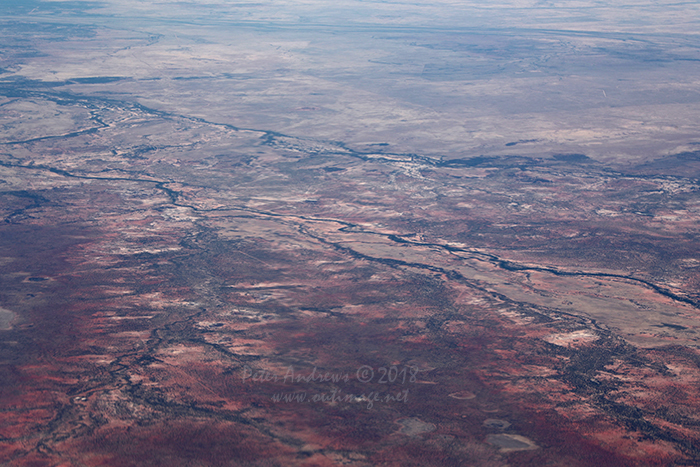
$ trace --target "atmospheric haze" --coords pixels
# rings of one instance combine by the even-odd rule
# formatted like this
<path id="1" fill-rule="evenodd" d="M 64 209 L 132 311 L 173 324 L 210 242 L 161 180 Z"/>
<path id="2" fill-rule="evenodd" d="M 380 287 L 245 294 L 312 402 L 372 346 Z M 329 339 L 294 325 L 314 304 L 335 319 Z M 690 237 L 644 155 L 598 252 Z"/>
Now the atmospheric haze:
<path id="1" fill-rule="evenodd" d="M 692 2 L 364 1 L 32 1 L 6 0 L 0 4 L 0 435 L 0 465 L 141 466 L 663 466 L 700 464 L 700 249 L 700 4 Z"/>

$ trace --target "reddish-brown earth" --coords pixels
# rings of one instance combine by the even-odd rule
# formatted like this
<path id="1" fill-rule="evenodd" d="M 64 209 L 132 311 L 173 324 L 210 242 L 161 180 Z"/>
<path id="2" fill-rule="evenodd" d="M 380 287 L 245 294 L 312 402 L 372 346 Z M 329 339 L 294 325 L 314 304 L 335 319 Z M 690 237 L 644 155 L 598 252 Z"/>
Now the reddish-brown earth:
<path id="1" fill-rule="evenodd" d="M 402 77 L 381 99 L 365 90 L 338 88 L 355 69 L 333 61 L 344 54 L 294 56 L 305 41 L 284 41 L 286 26 L 272 32 L 256 22 L 235 38 L 157 21 L 144 25 L 131 11 L 118 21 L 100 9 L 81 17 L 77 3 L 26 2 L 62 14 L 3 16 L 2 127 L 0 174 L 0 465 L 25 466 L 659 466 L 700 464 L 700 254 L 698 250 L 700 156 L 691 129 L 661 118 L 647 134 L 630 117 L 624 129 L 573 130 L 555 114 L 556 128 L 529 136 L 528 116 L 498 112 L 509 94 L 491 95 L 481 111 L 476 104 L 502 82 L 481 82 L 488 70 L 449 72 L 447 51 L 477 53 L 507 54 L 502 37 L 423 31 L 419 44 L 404 30 L 367 29 L 392 44 L 381 67 L 401 67 Z M 473 139 L 437 129 L 460 122 L 458 94 L 441 86 L 474 85 Z M 425 102 L 387 109 L 402 93 L 430 101 L 419 89 L 432 89 L 447 113 L 438 118 Z M 591 34 L 585 40 L 598 41 L 631 54 L 626 38 Z M 572 32 L 568 37 L 589 66 L 594 47 Z M 579 95 L 575 73 L 560 91 L 592 106 L 595 99 Z M 417 65 L 397 50 L 405 43 L 433 61 Z M 632 97 L 615 97 L 608 86 L 610 98 L 625 101 L 622 111 L 604 100 L 604 112 L 632 112 Z M 599 155 L 598 159 L 565 149 L 578 145 Z M 644 132 L 627 157 L 615 155 Z M 696 66 L 692 59 L 678 59 L 673 70 Z M 325 26 L 304 32 L 317 44 Z M 372 47 L 355 49 L 365 64 Z M 507 67 L 531 66 L 515 59 Z M 432 138 L 445 144 L 431 151 Z M 565 104 L 545 99 L 543 107 Z"/>
<path id="2" fill-rule="evenodd" d="M 248 163 L 250 170 L 238 170 L 235 152 L 207 169 L 223 180 L 209 187 L 188 181 L 186 168 L 177 182 L 160 177 L 161 166 L 139 158 L 140 174 L 127 177 L 94 175 L 66 162 L 7 160 L 2 169 L 13 177 L 29 181 L 43 173 L 45 186 L 13 198 L 0 238 L 3 263 L 3 307 L 18 314 L 11 330 L 3 331 L 3 457 L 14 464 L 137 465 L 338 465 L 665 465 L 697 459 L 698 354 L 695 348 L 697 315 L 696 294 L 669 283 L 690 283 L 698 278 L 682 269 L 670 269 L 663 280 L 652 267 L 631 273 L 632 259 L 609 264 L 604 258 L 621 250 L 611 247 L 624 229 L 660 246 L 652 250 L 625 243 L 632 253 L 661 259 L 669 235 L 680 239 L 671 246 L 682 255 L 686 218 L 655 241 L 654 216 L 635 224 L 620 216 L 580 223 L 595 214 L 576 197 L 598 207 L 604 202 L 566 171 L 574 170 L 557 162 L 535 161 L 531 172 L 553 180 L 532 191 L 530 182 L 511 182 L 509 195 L 499 191 L 511 175 L 505 169 L 425 167 L 417 180 L 396 173 L 401 192 L 385 181 L 395 169 L 391 162 L 363 162 L 352 152 L 336 156 L 331 172 L 328 157 L 307 155 L 278 148 L 274 138 L 258 145 L 269 160 Z M 245 182 L 252 172 L 285 178 L 260 194 L 294 189 L 293 175 L 303 169 L 318 183 L 313 199 L 254 199 L 255 185 Z M 534 210 L 558 193 L 556 203 L 570 203 L 567 209 L 543 211 L 528 221 L 506 201 L 528 196 Z M 571 259 L 541 229 L 570 229 L 569 247 L 591 252 Z M 608 302 L 642 318 L 628 323 L 584 306 Z M 592 166 L 585 175 L 615 193 L 631 188 L 606 179 Z M 111 129 L 81 138 L 84 145 L 100 145 Z M 425 196 L 427 186 L 436 192 L 461 190 L 451 197 Z M 630 344 L 641 336 L 654 345 L 647 350 Z M 370 383 L 358 379 L 367 368 L 374 372 Z M 449 174 L 455 178 L 450 189 L 438 183 Z M 238 191 L 247 191 L 247 201 L 228 198 Z M 505 420 L 507 428 L 485 424 L 489 419 Z M 637 181 L 662 189 L 663 181 Z M 671 198 L 682 204 L 687 188 Z M 654 306 L 665 309 L 664 317 L 656 317 Z M 315 166 L 308 169 L 289 168 L 290 164 Z"/>

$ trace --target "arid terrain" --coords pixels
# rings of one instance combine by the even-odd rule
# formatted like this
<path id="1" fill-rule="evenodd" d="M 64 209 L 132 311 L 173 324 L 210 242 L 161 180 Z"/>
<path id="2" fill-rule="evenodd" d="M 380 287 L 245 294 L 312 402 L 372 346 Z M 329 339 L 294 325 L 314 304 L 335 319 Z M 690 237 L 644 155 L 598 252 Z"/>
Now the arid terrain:
<path id="1" fill-rule="evenodd" d="M 590 1 L 553 3 L 401 2 L 163 2 L 4 1 L 0 11 L 0 466 L 682 466 L 700 462 L 700 6 L 658 1 L 608 5 Z"/>

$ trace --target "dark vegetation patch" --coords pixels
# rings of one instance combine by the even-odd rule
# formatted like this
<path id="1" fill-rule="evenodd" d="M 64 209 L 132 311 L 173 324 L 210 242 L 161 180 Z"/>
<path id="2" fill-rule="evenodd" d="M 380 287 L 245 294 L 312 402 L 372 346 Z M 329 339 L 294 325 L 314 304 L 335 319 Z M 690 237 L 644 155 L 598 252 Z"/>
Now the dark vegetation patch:
<path id="1" fill-rule="evenodd" d="M 436 164 L 439 167 L 457 168 L 468 167 L 473 167 L 496 161 L 499 158 L 493 157 L 478 156 L 473 158 L 465 159 L 454 159 L 445 161 L 441 161 Z"/>
<path id="2" fill-rule="evenodd" d="M 650 162 L 634 166 L 629 170 L 634 174 L 657 175 L 669 175 L 693 178 L 700 178 L 700 151 L 691 151 L 677 154 L 656 159 Z"/>
<path id="3" fill-rule="evenodd" d="M 68 84 L 75 83 L 84 84 L 101 84 L 113 82 L 123 80 L 128 78 L 122 77 L 114 76 L 112 77 L 92 77 L 76 78 L 72 78 L 65 83 Z"/>
<path id="4" fill-rule="evenodd" d="M 573 163 L 584 163 L 593 161 L 590 158 L 583 154 L 557 154 L 553 155 L 553 159 L 564 162 Z"/>

